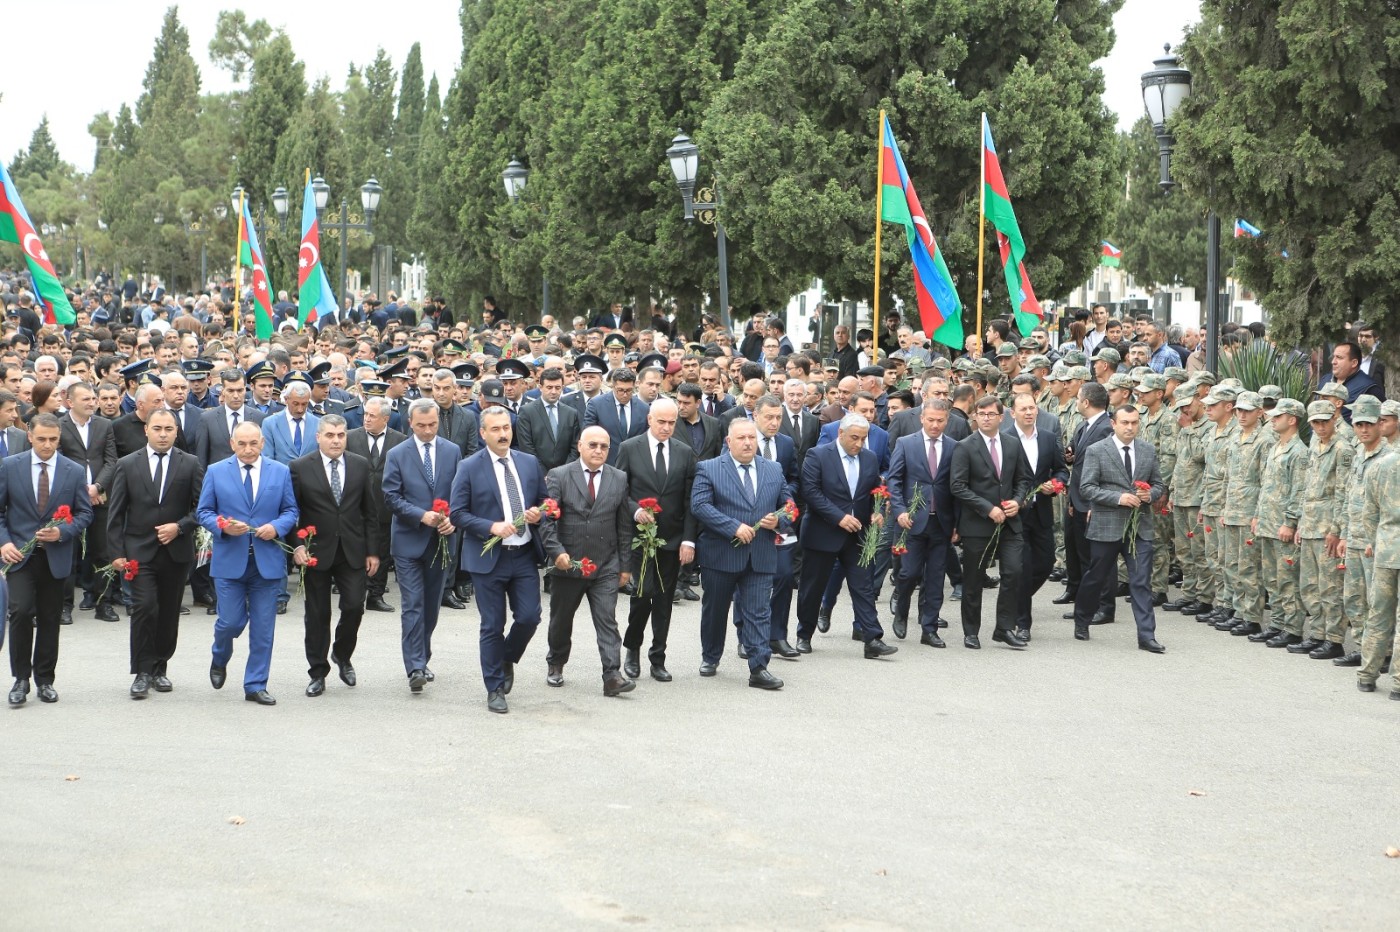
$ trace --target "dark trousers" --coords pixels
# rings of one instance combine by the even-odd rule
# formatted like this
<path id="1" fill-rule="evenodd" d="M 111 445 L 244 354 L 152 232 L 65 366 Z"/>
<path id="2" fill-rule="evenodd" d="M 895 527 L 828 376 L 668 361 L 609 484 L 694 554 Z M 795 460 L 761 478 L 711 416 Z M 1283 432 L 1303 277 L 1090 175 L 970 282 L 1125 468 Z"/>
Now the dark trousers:
<path id="1" fill-rule="evenodd" d="M 46 553 L 38 548 L 22 566 L 11 569 L 8 574 L 10 598 L 10 654 L 12 674 L 16 679 L 34 679 L 36 685 L 53 684 L 58 657 L 64 580 L 53 576 L 50 570 Z"/>
<path id="2" fill-rule="evenodd" d="M 1034 595 L 1042 588 L 1054 567 L 1055 553 L 1053 523 L 1047 526 L 1033 525 L 1024 519 L 1022 525 L 1023 539 L 1023 559 L 1017 613 L 1018 627 L 1030 631 L 1032 622 L 1031 607 Z"/>
<path id="3" fill-rule="evenodd" d="M 1138 538 L 1135 556 L 1131 553 L 1128 542 L 1121 540 L 1107 541 L 1090 541 L 1090 559 L 1075 603 L 1074 622 L 1076 628 L 1086 628 L 1101 605 L 1100 593 L 1107 588 L 1112 593 L 1116 591 L 1118 557 L 1122 557 L 1128 569 L 1130 594 L 1139 642 L 1155 638 L 1155 617 L 1152 603 L 1151 568 L 1153 553 L 1153 541 Z"/>
<path id="4" fill-rule="evenodd" d="M 130 623 L 131 670 L 132 674 L 166 675 L 168 662 L 176 649 L 181 606 L 189 564 L 177 562 L 171 558 L 166 547 L 160 547 L 149 564 L 141 564 L 135 577 L 131 582 L 132 604 Z"/>
<path id="5" fill-rule="evenodd" d="M 778 568 L 773 577 L 770 611 L 770 641 L 787 640 L 793 591 L 796 583 L 795 572 L 801 553 L 798 544 L 777 547 Z"/>
<path id="6" fill-rule="evenodd" d="M 387 581 L 389 570 L 393 562 L 388 552 L 391 530 L 391 520 L 380 521 L 380 540 L 385 542 L 379 555 L 380 559 L 380 564 L 377 572 L 367 578 L 367 598 L 377 598 L 382 599 L 387 589 Z"/>
<path id="7" fill-rule="evenodd" d="M 518 663 L 541 620 L 540 581 L 535 559 L 535 548 L 529 544 L 514 548 L 503 545 L 497 546 L 501 552 L 494 569 L 490 573 L 472 574 L 480 620 L 479 651 L 484 683 L 488 693 L 505 686 L 505 663 Z M 507 600 L 512 613 L 513 623 L 509 632 L 505 630 Z"/>
<path id="8" fill-rule="evenodd" d="M 356 647 L 358 633 L 364 611 L 367 576 L 364 567 L 352 567 L 341 548 L 331 566 L 306 567 L 304 578 L 305 610 L 305 648 L 310 679 L 323 678 L 329 674 L 328 651 L 340 662 L 349 662 Z M 335 629 L 334 644 L 331 643 L 331 600 L 333 583 L 339 590 L 339 621 Z"/>
<path id="9" fill-rule="evenodd" d="M 74 572 L 65 580 L 64 595 L 64 604 L 70 607 L 74 604 L 75 589 L 80 588 L 92 594 L 98 603 L 109 601 L 112 597 L 110 593 L 103 593 L 108 582 L 96 573 L 97 569 L 109 562 L 106 551 L 108 508 L 104 505 L 94 506 L 94 519 L 81 538 Z"/>
<path id="10" fill-rule="evenodd" d="M 948 581 L 953 585 L 958 586 L 963 584 L 964 577 L 961 557 L 958 549 L 954 546 L 949 546 L 947 553 L 947 573 Z"/>
<path id="11" fill-rule="evenodd" d="M 1023 547 L 1022 536 L 1005 525 L 994 550 L 1001 570 L 995 616 L 995 628 L 1008 632 L 1015 627 L 1019 597 Z M 964 537 L 964 555 L 967 562 L 964 577 L 961 610 L 964 634 L 976 636 L 980 633 L 983 586 L 985 575 L 983 565 L 987 563 L 990 537 Z"/>
<path id="12" fill-rule="evenodd" d="M 596 575 L 587 579 L 569 574 L 552 574 L 547 661 L 551 665 L 564 666 L 570 658 L 574 617 L 583 599 L 587 597 L 596 635 L 604 681 L 617 674 L 621 665 L 621 644 L 616 619 L 619 576 L 615 571 L 606 575 Z"/>
<path id="13" fill-rule="evenodd" d="M 190 589 L 193 601 L 213 606 L 216 602 L 215 586 L 211 577 L 209 563 L 193 567 L 189 574 Z"/>
<path id="14" fill-rule="evenodd" d="M 640 650 L 643 644 L 649 618 L 652 626 L 652 645 L 648 655 L 652 664 L 664 666 L 669 629 L 673 608 L 673 599 L 681 569 L 678 550 L 657 550 L 655 561 L 648 561 L 647 572 L 643 585 L 646 595 L 638 594 L 631 597 L 626 630 L 621 644 L 629 650 Z M 561 577 L 555 576 L 554 586 L 558 584 Z"/>
<path id="15" fill-rule="evenodd" d="M 701 641 L 703 662 L 717 664 L 722 659 L 726 638 L 726 625 L 736 595 L 741 605 L 749 607 L 741 612 L 740 640 L 748 653 L 750 672 L 765 668 L 772 654 L 769 644 L 772 574 L 750 571 L 739 573 L 702 568 L 703 589 L 701 604 Z"/>
<path id="16" fill-rule="evenodd" d="M 1085 511 L 1067 506 L 1066 513 L 1065 541 L 1066 545 L 1066 589 L 1072 596 L 1079 591 L 1083 575 L 1089 563 L 1089 542 L 1087 536 L 1087 521 Z"/>
<path id="17" fill-rule="evenodd" d="M 441 607 L 441 589 L 443 578 L 452 572 L 451 567 L 443 567 L 437 552 L 437 540 L 430 542 L 425 555 L 416 558 L 400 557 L 396 564 L 396 578 L 400 589 L 401 603 L 401 645 L 406 675 L 425 668 L 431 657 L 431 639 L 437 624 Z"/>
<path id="18" fill-rule="evenodd" d="M 897 617 L 908 619 L 913 590 L 922 582 L 923 593 L 919 603 L 919 625 L 925 633 L 936 634 L 938 617 L 944 600 L 944 580 L 948 556 L 952 549 L 949 536 L 944 534 L 930 520 L 924 534 L 910 534 L 906 543 L 908 552 L 899 559 L 900 573 L 896 580 L 896 598 L 895 613 Z"/>
<path id="19" fill-rule="evenodd" d="M 842 548 L 835 552 L 808 550 L 804 557 L 803 581 L 798 598 L 798 638 L 810 640 L 816 631 L 818 614 L 822 606 L 827 585 L 835 567 L 839 564 L 844 574 L 854 613 L 854 628 L 865 642 L 883 637 L 876 610 L 872 566 L 858 567 L 861 549 L 860 534 L 847 534 Z"/>

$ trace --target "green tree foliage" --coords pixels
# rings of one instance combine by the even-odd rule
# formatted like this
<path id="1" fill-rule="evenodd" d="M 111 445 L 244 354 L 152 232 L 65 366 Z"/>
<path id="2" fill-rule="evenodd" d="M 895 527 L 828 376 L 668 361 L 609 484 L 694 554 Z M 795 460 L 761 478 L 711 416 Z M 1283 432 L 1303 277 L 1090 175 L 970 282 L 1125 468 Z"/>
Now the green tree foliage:
<path id="1" fill-rule="evenodd" d="M 17 179 L 35 176 L 46 177 L 60 169 L 63 165 L 50 131 L 48 117 L 45 115 L 33 133 L 28 147 L 16 155 L 9 167 L 10 174 Z"/>
<path id="2" fill-rule="evenodd" d="M 295 268 L 292 262 L 300 236 L 298 218 L 304 171 L 298 169 L 288 176 L 277 175 L 277 156 L 279 147 L 292 130 L 296 116 L 301 112 L 306 93 L 304 66 L 296 57 L 289 39 L 280 33 L 268 41 L 253 60 L 249 88 L 241 109 L 241 141 L 236 157 L 234 181 L 246 188 L 255 215 L 259 205 L 264 206 L 268 217 L 266 242 L 262 243 L 272 287 L 279 290 L 295 287 L 289 280 Z M 272 209 L 271 195 L 277 186 L 285 186 L 290 193 L 291 207 L 286 231 L 276 222 Z"/>
<path id="3" fill-rule="evenodd" d="M 1205 295 L 1206 237 L 1206 204 L 1195 193 L 1180 186 L 1165 194 L 1160 187 L 1159 150 L 1151 124 L 1144 115 L 1120 140 L 1124 148 L 1126 197 L 1119 201 L 1111 240 L 1124 251 L 1123 266 L 1145 288 L 1178 284 L 1193 286 L 1198 295 Z"/>
<path id="4" fill-rule="evenodd" d="M 1365 4 L 1299 0 L 1283 4 L 1258 0 L 1203 0 L 1202 21 L 1185 39 L 1184 58 L 1193 75 L 1193 93 L 1175 118 L 1175 173 L 1186 185 L 1209 196 L 1223 218 L 1245 217 L 1265 232 L 1265 238 L 1238 243 L 1236 273 L 1259 292 L 1276 335 L 1284 341 L 1311 344 L 1335 335 L 1343 323 L 1361 316 L 1380 325 L 1383 343 L 1391 346 L 1400 335 L 1400 123 L 1394 104 L 1394 89 L 1400 81 L 1400 13 L 1393 4 Z"/>
<path id="5" fill-rule="evenodd" d="M 833 0 L 799 0 L 785 7 L 762 37 L 746 45 L 734 79 L 722 88 L 697 140 L 716 154 L 727 192 L 731 235 L 789 289 L 820 275 L 830 293 L 860 298 L 871 293 L 878 112 L 886 107 L 926 214 L 942 246 L 970 319 L 975 302 L 981 112 L 988 112 L 1022 232 L 1029 246 L 1028 272 L 1042 298 L 1066 291 L 1083 281 L 1095 262 L 1121 175 L 1112 122 L 1101 101 L 1102 75 L 1092 64 L 1112 46 L 1111 19 L 1121 0 L 1069 0 L 1051 5 L 1041 0 L 1004 0 L 998 3 L 915 0 L 854 4 Z M 906 249 L 900 236 L 886 237 L 886 288 L 907 298 L 912 292 Z M 1004 313 L 1009 307 L 994 245 L 988 245 L 986 272 L 990 313 Z"/>
<path id="6" fill-rule="evenodd" d="M 241 81 L 244 75 L 251 67 L 256 56 L 273 36 L 273 29 L 265 20 L 259 19 L 249 22 L 243 10 L 221 11 L 217 17 L 214 35 L 208 46 L 209 56 L 215 65 L 228 71 L 235 81 Z"/>
<path id="7" fill-rule="evenodd" d="M 374 243 L 390 245 L 401 251 L 405 247 L 404 236 L 414 206 L 407 187 L 413 175 L 400 172 L 395 156 L 394 139 L 396 101 L 395 88 L 397 78 L 391 59 L 383 49 L 379 49 L 373 62 L 361 69 L 351 66 L 344 97 L 344 134 L 353 185 L 332 191 L 338 205 L 340 198 L 348 199 L 352 212 L 359 214 L 360 186 L 373 176 L 385 190 L 373 232 Z M 350 238 L 350 260 L 356 267 L 367 268 L 370 257 L 369 240 L 362 234 L 352 234 Z"/>

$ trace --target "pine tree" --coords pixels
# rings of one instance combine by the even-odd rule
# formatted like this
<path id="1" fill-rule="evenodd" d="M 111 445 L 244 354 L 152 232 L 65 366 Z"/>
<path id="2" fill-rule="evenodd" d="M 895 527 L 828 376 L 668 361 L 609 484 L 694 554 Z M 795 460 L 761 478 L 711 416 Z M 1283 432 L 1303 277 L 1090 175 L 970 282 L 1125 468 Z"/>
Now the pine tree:
<path id="1" fill-rule="evenodd" d="M 1144 115 L 1120 140 L 1127 169 L 1122 190 L 1127 194 L 1119 202 L 1110 240 L 1124 251 L 1123 266 L 1144 287 L 1179 284 L 1193 286 L 1198 295 L 1205 295 L 1206 235 L 1206 205 L 1194 192 L 1180 188 L 1164 193 L 1158 184 L 1160 175 L 1158 147 L 1152 127 Z"/>

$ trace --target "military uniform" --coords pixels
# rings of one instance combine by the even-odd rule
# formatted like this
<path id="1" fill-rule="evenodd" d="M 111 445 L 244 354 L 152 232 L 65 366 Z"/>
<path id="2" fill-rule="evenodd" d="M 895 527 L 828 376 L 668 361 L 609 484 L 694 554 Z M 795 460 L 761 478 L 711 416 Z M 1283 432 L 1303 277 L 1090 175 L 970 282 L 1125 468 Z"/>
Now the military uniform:
<path id="1" fill-rule="evenodd" d="M 1205 604 L 1203 597 L 1208 569 L 1206 561 L 1203 529 L 1199 522 L 1204 470 L 1203 428 L 1212 426 L 1209 421 L 1201 420 L 1185 428 L 1179 428 L 1176 439 L 1177 458 L 1170 483 L 1172 490 L 1174 537 L 1179 560 L 1183 570 L 1182 592 L 1184 601 Z M 1179 388 L 1173 407 L 1176 413 L 1194 396 L 1194 386 L 1188 385 Z"/>
<path id="2" fill-rule="evenodd" d="M 1222 520 L 1228 572 L 1232 575 L 1233 607 L 1237 621 L 1249 625 L 1262 625 L 1264 609 L 1264 592 L 1260 575 L 1261 571 L 1260 548 L 1250 527 L 1257 510 L 1264 457 L 1276 440 L 1271 434 L 1266 434 L 1261 423 L 1247 434 L 1241 429 L 1235 443 L 1231 446 L 1225 510 Z M 1260 404 L 1259 395 L 1247 391 L 1236 400 L 1237 410 L 1257 410 Z"/>
<path id="3" fill-rule="evenodd" d="M 1060 495 L 1053 498 L 1053 508 L 1055 527 L 1055 565 L 1057 569 L 1064 570 L 1066 566 L 1065 548 L 1066 504 L 1068 496 Z M 1083 419 L 1077 409 L 1077 396 L 1071 396 L 1068 401 L 1057 405 L 1052 412 L 1056 415 L 1060 425 L 1062 442 L 1067 446 Z M 1061 377 L 1061 381 L 1069 381 L 1069 377 Z"/>
<path id="4" fill-rule="evenodd" d="M 1373 553 L 1372 579 L 1368 592 L 1369 610 L 1361 643 L 1362 666 L 1358 673 L 1358 686 L 1364 690 L 1370 685 L 1372 689 L 1386 657 L 1393 654 L 1396 627 L 1397 591 L 1400 587 L 1400 510 L 1395 504 L 1400 498 L 1400 457 L 1388 452 L 1379 457 L 1367 474 L 1364 484 L 1363 525 L 1372 529 Z M 1392 667 L 1393 695 L 1400 690 L 1400 675 Z M 1389 445 L 1382 440 L 1380 447 L 1385 450 Z"/>
<path id="5" fill-rule="evenodd" d="M 1204 457 L 1204 465 L 1199 532 L 1204 538 L 1206 568 L 1202 574 L 1200 602 L 1218 607 L 1230 606 L 1233 599 L 1230 582 L 1224 571 L 1224 535 L 1219 529 L 1224 510 L 1230 450 L 1239 435 L 1238 423 L 1232 419 L 1222 428 L 1208 420 L 1200 427 Z M 1213 399 L 1235 401 L 1236 393 L 1231 389 L 1217 386 L 1207 398 L 1208 405 Z"/>
<path id="6" fill-rule="evenodd" d="M 1376 509 L 1368 508 L 1367 493 L 1373 477 L 1393 452 L 1386 442 L 1378 439 L 1375 450 L 1368 452 L 1358 443 L 1353 456 L 1352 465 L 1340 494 L 1341 507 L 1339 533 L 1345 546 L 1343 562 L 1345 566 L 1343 585 L 1346 622 L 1359 655 L 1352 660 L 1362 668 L 1358 671 L 1358 685 L 1362 688 L 1373 685 L 1378 677 L 1387 650 L 1382 648 L 1384 632 L 1393 628 L 1393 612 L 1388 622 L 1384 617 L 1376 619 L 1379 626 L 1371 637 L 1371 610 L 1375 569 L 1374 547 L 1384 499 L 1378 500 Z M 1376 423 L 1380 416 L 1380 402 L 1364 395 L 1352 407 L 1353 423 Z M 1365 650 L 1369 635 L 1372 647 L 1369 657 Z"/>
<path id="7" fill-rule="evenodd" d="M 1154 597 L 1167 593 L 1172 553 L 1171 544 L 1172 515 L 1164 506 L 1170 500 L 1171 490 L 1170 479 L 1177 459 L 1176 444 L 1177 426 L 1175 417 L 1169 407 L 1163 403 L 1155 416 L 1150 413 L 1143 416 L 1139 437 L 1155 447 L 1161 475 L 1166 478 L 1167 491 L 1158 504 L 1151 506 L 1154 529 L 1154 547 L 1151 580 Z"/>
<path id="8" fill-rule="evenodd" d="M 1286 542 L 1281 539 L 1281 529 L 1295 530 L 1299 521 L 1308 460 L 1308 448 L 1295 434 L 1286 441 L 1281 440 L 1266 453 L 1260 488 L 1255 533 L 1256 545 L 1261 548 L 1262 581 L 1269 596 L 1270 627 L 1277 635 L 1267 642 L 1269 646 L 1281 647 L 1302 641 L 1303 614 L 1298 592 L 1299 568 L 1298 548 L 1293 536 Z M 1302 419 L 1302 404 L 1292 399 L 1283 399 L 1270 415 L 1292 414 Z"/>
<path id="9" fill-rule="evenodd" d="M 1308 617 L 1305 640 L 1315 642 L 1314 648 L 1326 643 L 1337 646 L 1326 652 L 1328 657 L 1339 656 L 1345 633 L 1345 626 L 1342 599 L 1344 579 L 1338 563 L 1344 563 L 1328 553 L 1329 546 L 1338 539 L 1340 527 L 1338 493 L 1350 471 L 1355 449 L 1353 444 L 1335 434 L 1325 446 L 1315 434 L 1310 445 L 1309 462 L 1298 529 L 1300 559 L 1300 587 Z M 1330 402 L 1315 402 L 1308 407 L 1309 421 L 1332 419 L 1340 423 Z"/>

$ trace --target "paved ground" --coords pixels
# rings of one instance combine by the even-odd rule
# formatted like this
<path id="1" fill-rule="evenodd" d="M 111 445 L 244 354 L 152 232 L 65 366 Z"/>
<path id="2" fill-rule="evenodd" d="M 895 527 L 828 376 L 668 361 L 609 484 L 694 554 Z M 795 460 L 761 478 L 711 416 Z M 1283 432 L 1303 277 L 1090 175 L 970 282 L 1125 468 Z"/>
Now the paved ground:
<path id="1" fill-rule="evenodd" d="M 590 625 L 580 623 L 565 689 L 545 687 L 543 631 L 532 644 L 504 717 L 486 712 L 477 659 L 475 611 L 445 612 L 432 662 L 439 679 L 420 697 L 409 695 L 398 654 L 398 616 L 369 615 L 355 660 L 361 685 L 307 700 L 299 618 L 282 616 L 273 665 L 274 710 L 243 702 L 239 685 L 246 645 L 241 641 L 222 693 L 207 684 L 210 621 L 199 609 L 186 619 L 171 674 L 176 691 L 137 703 L 126 698 L 126 628 L 82 614 L 63 634 L 58 705 L 2 709 L 5 928 L 371 927 L 582 928 L 609 926 L 783 928 L 1351 928 L 1400 922 L 1400 864 L 1383 853 L 1400 842 L 1399 703 L 1355 691 L 1353 671 L 1248 644 L 1171 614 L 1162 617 L 1163 658 L 1138 651 L 1125 617 L 1079 644 L 1049 599 L 1058 585 L 1043 592 L 1031 649 L 933 650 L 908 640 L 889 661 L 865 661 L 840 620 L 799 663 L 773 662 L 788 686 L 776 695 L 750 689 L 731 647 L 716 680 L 698 678 L 698 602 L 677 607 L 669 685 L 645 679 L 629 697 L 604 699 Z"/>

